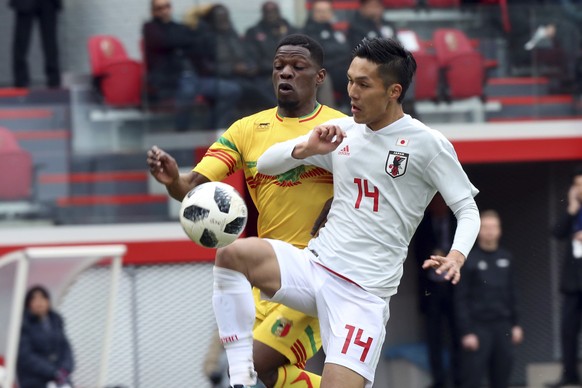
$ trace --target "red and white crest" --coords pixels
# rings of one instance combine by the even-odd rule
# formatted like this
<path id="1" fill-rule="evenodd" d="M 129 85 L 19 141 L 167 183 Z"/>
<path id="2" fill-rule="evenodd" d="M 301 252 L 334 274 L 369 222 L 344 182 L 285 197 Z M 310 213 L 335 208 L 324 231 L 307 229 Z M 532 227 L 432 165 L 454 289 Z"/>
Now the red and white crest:
<path id="1" fill-rule="evenodd" d="M 385 169 L 387 174 L 393 178 L 396 178 L 405 174 L 410 154 L 396 151 L 389 151 Z"/>

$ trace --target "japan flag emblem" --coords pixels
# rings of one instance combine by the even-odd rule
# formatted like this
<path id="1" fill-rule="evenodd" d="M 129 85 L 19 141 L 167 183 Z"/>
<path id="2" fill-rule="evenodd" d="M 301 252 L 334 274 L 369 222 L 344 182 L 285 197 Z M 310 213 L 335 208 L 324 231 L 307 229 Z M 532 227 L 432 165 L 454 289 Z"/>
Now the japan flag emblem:
<path id="1" fill-rule="evenodd" d="M 389 151 L 385 169 L 387 174 L 393 178 L 399 177 L 405 174 L 407 167 L 409 158 L 409 154 L 395 151 Z"/>

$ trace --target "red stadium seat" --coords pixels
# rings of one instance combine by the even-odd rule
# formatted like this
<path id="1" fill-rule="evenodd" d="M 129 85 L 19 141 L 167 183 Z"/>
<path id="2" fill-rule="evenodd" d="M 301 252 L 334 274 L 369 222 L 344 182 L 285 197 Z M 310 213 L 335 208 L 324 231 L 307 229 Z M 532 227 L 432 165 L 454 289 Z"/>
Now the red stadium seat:
<path id="1" fill-rule="evenodd" d="M 435 101 L 439 98 L 438 93 L 439 79 L 440 75 L 439 70 L 439 66 L 435 54 L 427 49 L 427 42 L 423 42 L 413 30 L 402 29 L 398 31 L 398 38 L 407 49 L 412 52 L 417 64 L 417 68 L 414 86 L 415 100 L 419 101 L 424 100 L 431 100 Z"/>
<path id="2" fill-rule="evenodd" d="M 383 0 L 383 3 L 384 7 L 389 8 L 413 8 L 417 6 L 417 0 Z"/>
<path id="3" fill-rule="evenodd" d="M 143 66 L 141 62 L 129 58 L 122 44 L 116 37 L 105 35 L 97 35 L 89 38 L 88 47 L 92 75 L 96 81 L 97 86 L 104 98 L 104 102 L 109 105 L 115 107 L 123 107 L 138 106 L 141 104 L 142 90 Z"/>
<path id="4" fill-rule="evenodd" d="M 428 7 L 437 8 L 442 8 L 459 7 L 461 2 L 460 0 L 426 0 L 426 4 Z"/>
<path id="5" fill-rule="evenodd" d="M 12 132 L 6 128 L 0 127 L 0 176 L 2 176 L 5 183 L 0 186 L 0 201 L 13 201 L 32 200 L 34 193 L 33 186 L 35 173 L 32 158 L 29 152 L 21 148 L 16 138 Z"/>
<path id="6" fill-rule="evenodd" d="M 483 97 L 483 88 L 485 80 L 485 62 L 481 54 L 472 46 L 471 42 L 468 38 L 461 30 L 441 28 L 434 31 L 433 40 L 436 56 L 439 65 L 444 73 L 444 77 L 448 88 L 448 97 L 451 99 L 462 99 L 476 96 Z"/>

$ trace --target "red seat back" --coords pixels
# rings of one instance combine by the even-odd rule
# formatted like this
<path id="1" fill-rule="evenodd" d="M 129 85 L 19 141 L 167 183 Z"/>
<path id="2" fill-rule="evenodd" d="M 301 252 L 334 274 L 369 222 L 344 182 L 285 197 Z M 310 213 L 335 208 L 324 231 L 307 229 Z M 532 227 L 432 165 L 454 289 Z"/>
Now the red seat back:
<path id="1" fill-rule="evenodd" d="M 439 66 L 435 56 L 425 51 L 418 51 L 413 53 L 415 59 L 417 64 L 417 69 L 415 77 L 415 100 L 438 100 L 439 69 Z"/>
<path id="2" fill-rule="evenodd" d="M 461 2 L 460 0 L 427 0 L 427 6 L 437 8 L 455 7 L 459 7 Z"/>
<path id="3" fill-rule="evenodd" d="M 92 74 L 94 75 L 98 75 L 102 74 L 104 67 L 112 63 L 127 60 L 128 58 L 127 54 L 123 45 L 116 37 L 108 35 L 96 35 L 90 37 L 88 41 L 88 48 Z"/>
<path id="4" fill-rule="evenodd" d="M 4 182 L 0 187 L 0 200 L 6 201 L 17 200 L 27 200 L 31 198 L 32 194 L 33 163 L 30 153 L 20 147 L 13 133 L 6 128 L 0 127 L 0 176 Z"/>
<path id="5" fill-rule="evenodd" d="M 467 36 L 461 30 L 449 28 L 439 28 L 434 31 L 433 36 L 433 41 L 436 55 L 440 65 L 445 66 L 449 63 L 451 59 L 458 55 L 472 52 L 476 52 Z"/>
<path id="6" fill-rule="evenodd" d="M 115 107 L 127 107 L 140 105 L 142 94 L 142 85 L 143 67 L 141 63 L 128 57 L 123 45 L 116 37 L 108 35 L 96 35 L 89 38 L 88 43 L 88 47 L 91 69 L 93 76 L 98 77 L 99 85 L 99 89 L 103 96 L 106 104 Z"/>
<path id="7" fill-rule="evenodd" d="M 485 72 L 481 55 L 477 52 L 473 52 L 458 56 L 451 60 L 445 71 L 445 76 L 448 87 L 448 93 L 451 99 L 461 99 L 473 97 L 482 97 L 484 92 L 483 88 L 485 77 Z"/>
<path id="8" fill-rule="evenodd" d="M 485 62 L 481 54 L 474 47 L 471 41 L 462 30 L 442 28 L 434 31 L 433 36 L 433 41 L 436 57 L 438 62 L 445 74 L 445 79 L 448 89 L 448 94 L 451 99 L 460 99 L 478 96 L 483 96 L 483 87 L 485 80 Z"/>
<path id="9" fill-rule="evenodd" d="M 417 0 L 383 0 L 383 5 L 387 8 L 413 8 L 417 6 Z"/>
<path id="10" fill-rule="evenodd" d="M 107 104 L 116 107 L 124 107 L 137 106 L 141 103 L 143 67 L 138 61 L 128 60 L 127 61 L 110 64 L 105 68 L 105 75 L 101 81 L 101 91 Z"/>

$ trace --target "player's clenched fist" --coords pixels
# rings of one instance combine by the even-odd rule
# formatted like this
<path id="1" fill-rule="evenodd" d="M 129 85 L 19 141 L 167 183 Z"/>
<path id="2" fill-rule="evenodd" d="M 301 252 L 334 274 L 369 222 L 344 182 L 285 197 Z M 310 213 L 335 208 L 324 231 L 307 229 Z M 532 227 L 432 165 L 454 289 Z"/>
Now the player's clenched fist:
<path id="1" fill-rule="evenodd" d="M 341 143 L 346 136 L 346 134 L 338 125 L 319 125 L 312 131 L 307 141 L 296 145 L 292 155 L 299 160 L 313 155 L 322 155 L 334 151 Z"/>

